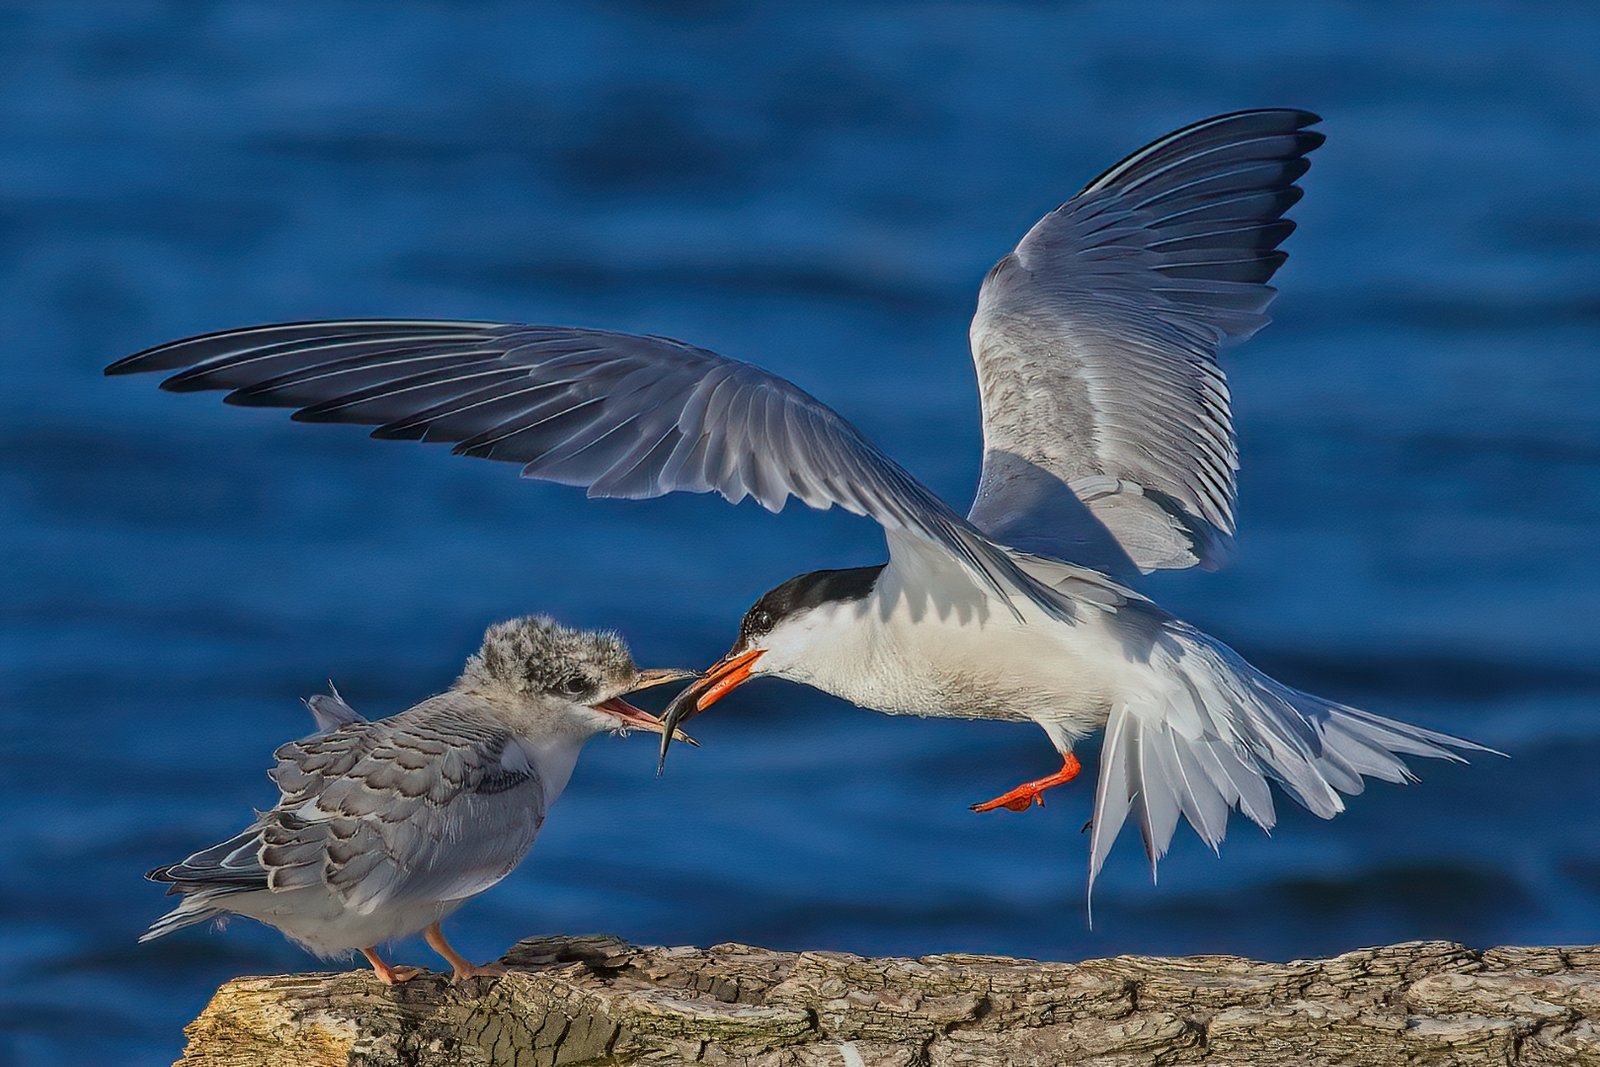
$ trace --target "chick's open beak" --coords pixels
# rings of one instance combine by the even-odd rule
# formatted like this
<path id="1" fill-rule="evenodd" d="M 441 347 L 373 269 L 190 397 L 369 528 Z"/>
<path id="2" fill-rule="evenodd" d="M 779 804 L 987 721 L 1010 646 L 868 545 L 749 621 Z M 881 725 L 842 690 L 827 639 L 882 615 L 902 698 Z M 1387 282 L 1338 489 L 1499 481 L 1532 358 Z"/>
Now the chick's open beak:
<path id="1" fill-rule="evenodd" d="M 700 672 L 688 669 L 670 668 L 642 669 L 635 684 L 630 692 L 635 692 L 680 680 L 701 677 Z"/>
<path id="2" fill-rule="evenodd" d="M 725 658 L 706 671 L 700 679 L 680 692 L 669 705 L 663 716 L 663 735 L 658 772 L 663 768 L 667 753 L 674 735 L 664 732 L 668 730 L 676 731 L 680 722 L 704 711 L 750 678 L 755 663 L 766 650 L 756 649 Z"/>
<path id="3" fill-rule="evenodd" d="M 667 738 L 669 728 L 663 721 L 618 696 L 591 706 L 596 710 L 612 715 L 628 726 L 662 734 Z M 641 670 L 637 683 L 630 693 L 687 678 L 699 677 L 698 672 L 672 668 Z M 697 742 L 674 726 L 670 730 L 670 737 L 697 746 Z"/>

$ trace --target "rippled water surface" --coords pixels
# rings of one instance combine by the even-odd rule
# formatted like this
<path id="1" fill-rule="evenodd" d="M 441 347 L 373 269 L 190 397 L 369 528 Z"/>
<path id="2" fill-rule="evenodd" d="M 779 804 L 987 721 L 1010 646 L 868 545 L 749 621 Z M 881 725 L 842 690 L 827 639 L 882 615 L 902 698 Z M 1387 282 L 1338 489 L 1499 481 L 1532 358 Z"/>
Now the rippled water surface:
<path id="1" fill-rule="evenodd" d="M 333 677 L 358 708 L 384 715 L 445 686 L 487 622 L 532 609 L 622 629 L 645 662 L 702 665 L 725 649 L 748 602 L 794 572 L 881 559 L 877 530 L 847 516 L 735 509 L 705 498 L 588 503 L 578 491 L 517 481 L 514 469 L 157 391 L 152 380 L 101 378 L 111 358 L 177 335 L 254 321 L 381 314 L 568 321 L 679 336 L 780 370 L 836 406 L 952 501 L 965 504 L 977 475 L 979 432 L 964 330 L 983 271 L 1039 216 L 1128 149 L 1202 114 L 1268 102 L 1307 106 L 1327 117 L 1270 328 L 1229 359 L 1243 456 L 1240 552 L 1225 573 L 1163 576 L 1149 591 L 1293 684 L 1480 739 L 1515 757 L 1424 768 L 1421 787 L 1375 786 L 1332 824 L 1289 810 L 1271 839 L 1237 821 L 1219 861 L 1183 830 L 1155 888 L 1133 839 L 1112 855 L 1088 930 L 1083 905 L 1089 784 L 1057 791 L 1046 809 L 978 818 L 966 806 L 1050 768 L 1053 753 L 1038 730 L 1001 724 L 891 721 L 775 681 L 751 686 L 696 730 L 704 744 L 655 779 L 649 740 L 596 741 L 527 865 L 452 922 L 466 954 L 486 959 L 521 935 L 602 931 L 655 943 L 728 941 L 908 954 L 961 949 L 1065 959 L 1130 951 L 1225 951 L 1288 958 L 1413 937 L 1541 943 L 1600 939 L 1600 357 L 1600 18 L 1588 5 L 1455 5 L 1412 16 L 1388 6 L 1193 6 L 824 4 L 761 17 L 715 1 L 665 10 L 646 4 L 100 4 L 0 5 L 0 703 L 5 861 L 0 867 L 0 1063 L 162 1062 L 180 1051 L 181 1028 L 225 977 L 315 966 L 274 934 L 247 924 L 134 945 L 164 901 L 140 873 L 228 832 L 272 796 L 262 774 L 272 747 L 309 726 L 297 699 Z"/>

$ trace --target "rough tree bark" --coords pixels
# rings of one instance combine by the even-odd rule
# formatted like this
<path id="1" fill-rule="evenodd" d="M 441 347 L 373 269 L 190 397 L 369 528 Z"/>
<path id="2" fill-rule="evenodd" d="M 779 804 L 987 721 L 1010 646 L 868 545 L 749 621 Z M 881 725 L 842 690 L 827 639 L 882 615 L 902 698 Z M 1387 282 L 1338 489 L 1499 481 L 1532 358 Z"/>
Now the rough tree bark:
<path id="1" fill-rule="evenodd" d="M 455 986 L 441 976 L 425 976 L 390 990 L 365 971 L 240 979 L 226 984 L 188 1030 L 189 1044 L 181 1067 L 362 1065 L 366 1067 L 501 1067 L 583 1063 L 805 1065 L 1093 1064 L 1097 1067 L 1195 1063 L 1241 1065 L 1600 1065 L 1600 948 L 1502 948 L 1480 952 L 1447 942 L 1418 942 L 1353 952 L 1332 959 L 1277 964 L 1224 956 L 1173 958 L 1124 957 L 1070 964 L 963 955 L 878 960 L 827 952 L 784 953 L 738 945 L 697 948 L 639 948 L 609 937 L 527 940 L 506 955 L 516 973 Z"/>

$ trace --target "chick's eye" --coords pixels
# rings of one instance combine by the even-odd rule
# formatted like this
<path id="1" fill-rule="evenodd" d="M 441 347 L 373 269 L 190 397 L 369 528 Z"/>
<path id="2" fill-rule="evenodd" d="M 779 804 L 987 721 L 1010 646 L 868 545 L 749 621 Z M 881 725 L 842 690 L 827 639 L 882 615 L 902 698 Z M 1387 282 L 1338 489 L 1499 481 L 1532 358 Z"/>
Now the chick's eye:
<path id="1" fill-rule="evenodd" d="M 569 695 L 577 695 L 586 691 L 589 687 L 586 679 L 575 677 L 570 678 L 563 682 L 561 688 L 563 692 Z"/>

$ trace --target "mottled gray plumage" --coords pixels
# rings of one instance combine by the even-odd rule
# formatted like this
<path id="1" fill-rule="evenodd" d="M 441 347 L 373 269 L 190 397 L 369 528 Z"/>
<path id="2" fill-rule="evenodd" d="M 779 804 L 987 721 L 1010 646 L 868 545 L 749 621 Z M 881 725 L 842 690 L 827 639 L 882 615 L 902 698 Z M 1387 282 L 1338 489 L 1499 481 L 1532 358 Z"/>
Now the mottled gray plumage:
<path id="1" fill-rule="evenodd" d="M 320 732 L 279 747 L 271 777 L 281 796 L 242 834 L 149 874 L 153 880 L 169 883 L 184 901 L 150 928 L 141 941 L 229 912 L 270 923 L 314 952 L 333 955 L 419 932 L 502 879 L 524 857 L 569 777 L 582 744 L 597 733 L 650 723 L 613 709 L 621 695 L 651 682 L 615 634 L 570 630 L 542 616 L 495 624 L 452 688 L 387 719 L 366 721 L 334 694 L 308 700 Z"/>

